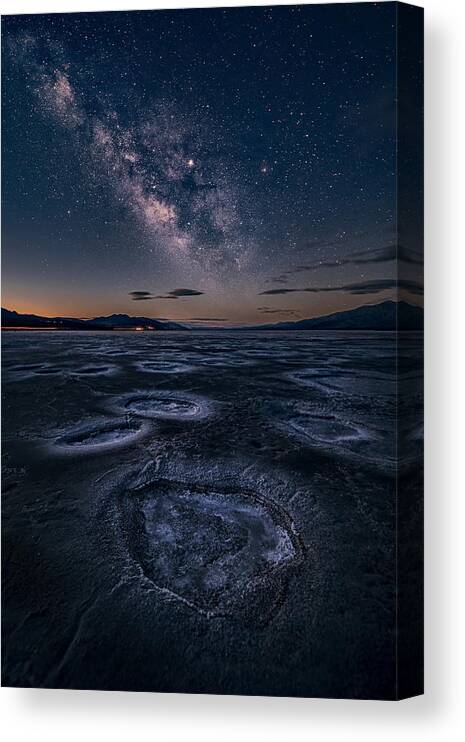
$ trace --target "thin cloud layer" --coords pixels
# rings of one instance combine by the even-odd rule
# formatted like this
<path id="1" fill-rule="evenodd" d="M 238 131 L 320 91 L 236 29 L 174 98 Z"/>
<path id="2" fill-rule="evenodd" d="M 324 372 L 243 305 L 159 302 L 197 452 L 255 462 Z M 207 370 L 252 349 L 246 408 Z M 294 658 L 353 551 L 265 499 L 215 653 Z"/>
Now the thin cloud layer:
<path id="1" fill-rule="evenodd" d="M 136 291 L 138 290 L 129 292 L 129 296 L 131 296 L 132 300 L 135 301 L 140 301 L 151 300 L 155 298 L 150 291 Z"/>
<path id="2" fill-rule="evenodd" d="M 163 299 L 176 299 L 186 297 L 191 297 L 203 295 L 204 292 L 193 289 L 185 288 L 178 288 L 171 291 L 164 295 L 158 295 L 152 298 Z"/>
<path id="3" fill-rule="evenodd" d="M 356 295 L 363 295 L 379 293 L 383 291 L 397 289 L 406 291 L 418 295 L 423 295 L 423 286 L 417 282 L 400 279 L 380 279 L 370 281 L 349 283 L 345 285 L 337 286 L 304 287 L 300 288 L 286 288 L 272 289 L 261 292 L 259 295 L 281 295 L 293 293 L 311 293 L 344 292 Z"/>
<path id="4" fill-rule="evenodd" d="M 292 276 L 307 272 L 312 272 L 320 270 L 324 268 L 336 268 L 353 265 L 356 266 L 365 265 L 367 266 L 385 263 L 397 260 L 408 264 L 417 265 L 423 265 L 423 256 L 417 252 L 400 245 L 390 244 L 380 248 L 376 248 L 368 251 L 356 251 L 344 257 L 338 258 L 315 261 L 310 263 L 299 265 L 279 275 L 268 278 L 264 283 L 283 284 L 287 284 Z"/>
<path id="5" fill-rule="evenodd" d="M 296 317 L 300 316 L 300 312 L 296 310 L 292 309 L 273 309 L 265 306 L 263 307 L 257 307 L 257 311 L 263 314 L 276 314 Z"/>
<path id="6" fill-rule="evenodd" d="M 203 295 L 204 292 L 195 289 L 185 288 L 177 288 L 164 295 L 154 295 L 152 292 L 143 290 L 136 290 L 129 292 L 129 295 L 133 301 L 148 301 L 156 299 L 170 299 L 175 300 L 179 298 L 198 296 Z"/>

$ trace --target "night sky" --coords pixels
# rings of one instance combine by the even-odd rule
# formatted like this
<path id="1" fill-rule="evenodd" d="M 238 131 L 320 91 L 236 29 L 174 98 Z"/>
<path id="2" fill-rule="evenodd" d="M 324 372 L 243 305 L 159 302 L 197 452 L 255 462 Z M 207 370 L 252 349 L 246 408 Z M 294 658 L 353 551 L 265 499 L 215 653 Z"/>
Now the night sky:
<path id="1" fill-rule="evenodd" d="M 118 312 L 224 326 L 305 318 L 395 297 L 396 213 L 395 3 L 361 4 L 22 16 L 3 17 L 3 306 L 22 312 L 87 317 Z M 410 249 L 404 253 L 403 288 L 409 301 L 420 300 L 414 278 L 419 255 Z"/>

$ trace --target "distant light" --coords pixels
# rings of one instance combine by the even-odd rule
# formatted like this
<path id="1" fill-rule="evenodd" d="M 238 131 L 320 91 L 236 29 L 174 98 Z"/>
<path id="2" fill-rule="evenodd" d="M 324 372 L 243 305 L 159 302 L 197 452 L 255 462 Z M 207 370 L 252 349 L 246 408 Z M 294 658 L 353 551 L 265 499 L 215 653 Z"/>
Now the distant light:
<path id="1" fill-rule="evenodd" d="M 136 329 L 134 330 L 139 331 L 143 331 L 144 329 L 144 327 L 138 326 L 134 328 Z"/>
<path id="2" fill-rule="evenodd" d="M 195 164 L 193 159 L 189 159 L 187 162 L 188 167 L 190 168 L 194 167 L 194 163 Z"/>

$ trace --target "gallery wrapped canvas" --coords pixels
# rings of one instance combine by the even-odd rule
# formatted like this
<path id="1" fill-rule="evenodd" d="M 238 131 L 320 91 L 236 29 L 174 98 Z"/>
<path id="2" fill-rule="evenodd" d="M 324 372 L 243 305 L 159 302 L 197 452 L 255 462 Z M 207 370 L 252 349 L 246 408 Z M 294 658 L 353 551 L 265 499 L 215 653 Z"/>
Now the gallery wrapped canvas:
<path id="1" fill-rule="evenodd" d="M 8 16 L 2 18 L 3 130 L 3 326 L 2 684 L 25 687 L 397 700 L 423 692 L 422 529 L 423 411 L 423 166 L 422 162 L 423 14 L 419 7 L 394 2 Z"/>

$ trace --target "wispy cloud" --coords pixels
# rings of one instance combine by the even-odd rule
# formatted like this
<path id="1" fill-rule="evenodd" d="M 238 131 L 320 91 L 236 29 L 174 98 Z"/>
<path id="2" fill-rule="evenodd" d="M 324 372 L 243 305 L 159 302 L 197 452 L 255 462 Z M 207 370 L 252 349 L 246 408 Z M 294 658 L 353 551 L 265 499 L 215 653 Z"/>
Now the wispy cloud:
<path id="1" fill-rule="evenodd" d="M 162 299 L 176 299 L 186 297 L 190 297 L 203 295 L 204 292 L 193 289 L 185 288 L 177 288 L 163 295 L 159 295 L 153 298 Z"/>
<path id="2" fill-rule="evenodd" d="M 266 306 L 261 307 L 257 307 L 257 311 L 264 314 L 278 314 L 288 316 L 292 316 L 296 317 L 300 316 L 300 312 L 294 309 L 273 309 Z"/>
<path id="3" fill-rule="evenodd" d="M 151 300 L 155 298 L 150 291 L 136 291 L 138 290 L 129 292 L 129 296 L 131 296 L 132 300 L 135 301 L 140 301 Z"/>
<path id="4" fill-rule="evenodd" d="M 265 281 L 266 284 L 270 283 L 277 284 L 287 284 L 289 281 L 289 276 L 291 275 L 291 271 L 287 274 L 282 274 L 277 276 L 271 277 Z"/>
<path id="5" fill-rule="evenodd" d="M 185 288 L 177 288 L 163 295 L 154 295 L 152 292 L 144 290 L 136 290 L 129 292 L 129 295 L 133 301 L 148 301 L 156 299 L 168 299 L 175 300 L 179 298 L 198 296 L 203 294 L 204 292 L 195 289 Z"/>
<path id="6" fill-rule="evenodd" d="M 293 293 L 315 293 L 342 292 L 359 295 L 379 293 L 383 291 L 397 289 L 407 291 L 414 294 L 423 295 L 423 286 L 414 281 L 399 279 L 380 279 L 368 281 L 350 283 L 338 286 L 329 286 L 309 287 L 272 289 L 263 291 L 258 295 L 281 295 Z"/>
<path id="7" fill-rule="evenodd" d="M 291 269 L 279 275 L 268 278 L 264 283 L 287 284 L 292 276 L 307 272 L 314 272 L 322 269 L 337 268 L 344 266 L 351 265 L 355 266 L 385 263 L 397 260 L 405 263 L 419 265 L 423 265 L 423 258 L 422 254 L 416 251 L 405 247 L 401 245 L 391 244 L 379 248 L 375 248 L 371 250 L 359 251 L 354 252 L 345 256 L 311 262 L 306 264 L 298 265 Z"/>
<path id="8" fill-rule="evenodd" d="M 186 322 L 226 322 L 230 320 L 227 318 L 205 317 L 194 317 L 192 318 L 186 318 L 181 320 L 181 321 Z"/>
<path id="9" fill-rule="evenodd" d="M 178 288 L 168 293 L 172 296 L 179 297 L 195 296 L 202 295 L 204 292 L 197 290 L 186 288 Z"/>

